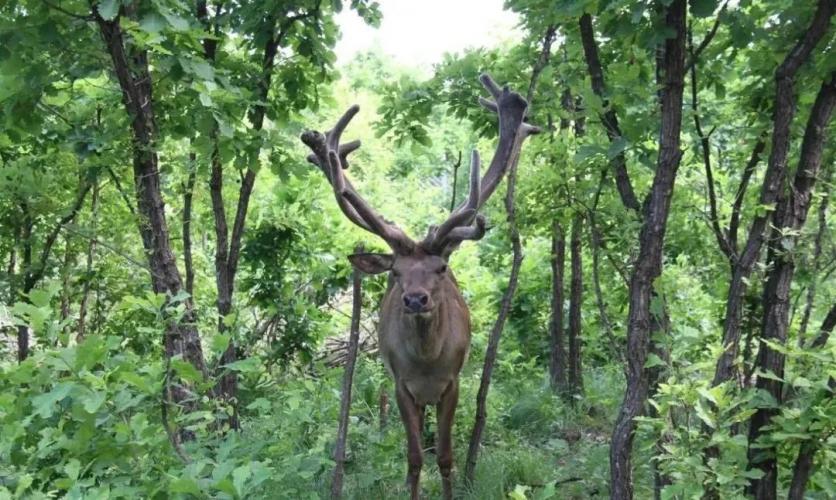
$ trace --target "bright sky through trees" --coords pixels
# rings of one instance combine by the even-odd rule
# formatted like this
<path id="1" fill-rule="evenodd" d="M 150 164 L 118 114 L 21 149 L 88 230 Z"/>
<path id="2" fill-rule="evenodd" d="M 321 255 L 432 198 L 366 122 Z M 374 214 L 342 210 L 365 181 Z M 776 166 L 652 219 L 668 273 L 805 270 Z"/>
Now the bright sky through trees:
<path id="1" fill-rule="evenodd" d="M 510 40 L 519 35 L 516 14 L 503 10 L 503 0 L 426 0 L 418 1 L 396 0 L 384 0 L 380 2 L 383 16 L 380 28 L 369 27 L 351 9 L 345 9 L 336 19 L 342 31 L 342 39 L 337 43 L 336 52 L 340 63 L 347 63 L 356 53 L 378 47 L 402 64 L 429 69 L 432 64 L 439 62 L 445 52 L 459 52 L 469 47 L 494 47 L 504 40 Z"/>

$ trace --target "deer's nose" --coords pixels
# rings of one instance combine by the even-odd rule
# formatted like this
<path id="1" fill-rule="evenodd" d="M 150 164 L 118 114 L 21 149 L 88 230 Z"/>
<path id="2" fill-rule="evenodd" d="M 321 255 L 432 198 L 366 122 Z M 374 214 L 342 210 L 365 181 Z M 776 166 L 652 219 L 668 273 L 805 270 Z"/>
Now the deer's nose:
<path id="1" fill-rule="evenodd" d="M 406 309 L 412 312 L 421 312 L 426 306 L 428 304 L 429 298 L 427 294 L 422 292 L 416 293 L 403 294 L 403 302 Z"/>

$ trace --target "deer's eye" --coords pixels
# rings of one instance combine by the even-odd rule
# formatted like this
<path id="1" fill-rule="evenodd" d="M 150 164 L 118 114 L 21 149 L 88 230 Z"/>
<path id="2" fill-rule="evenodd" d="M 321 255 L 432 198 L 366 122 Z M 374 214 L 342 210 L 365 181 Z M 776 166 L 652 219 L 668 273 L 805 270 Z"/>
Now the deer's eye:
<path id="1" fill-rule="evenodd" d="M 400 277 L 401 276 L 399 272 L 395 270 L 392 270 L 391 272 L 392 276 L 396 279 L 399 279 Z"/>
<path id="2" fill-rule="evenodd" d="M 447 265 L 443 265 L 438 269 L 438 273 L 440 274 L 444 274 L 447 270 Z"/>

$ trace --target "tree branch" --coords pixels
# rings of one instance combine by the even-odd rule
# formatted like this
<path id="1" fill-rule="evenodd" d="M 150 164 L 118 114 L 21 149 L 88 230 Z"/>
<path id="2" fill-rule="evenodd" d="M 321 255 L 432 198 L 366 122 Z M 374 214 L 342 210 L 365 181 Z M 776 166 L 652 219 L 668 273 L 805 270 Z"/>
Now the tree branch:
<path id="1" fill-rule="evenodd" d="M 593 92 L 602 99 L 603 106 L 606 110 L 600 118 L 605 128 L 608 137 L 611 143 L 622 137 L 615 109 L 610 106 L 606 95 L 603 68 L 599 57 L 597 43 L 594 36 L 591 14 L 584 14 L 579 20 L 582 43 Z M 615 173 L 616 186 L 624 206 L 640 215 L 641 208 L 630 181 L 626 166 L 626 156 L 622 150 L 611 162 Z"/>
<path id="2" fill-rule="evenodd" d="M 691 51 L 690 58 L 686 64 L 686 72 L 690 71 L 698 60 L 701 54 L 710 43 L 715 36 L 722 19 L 722 16 L 726 10 L 728 5 L 728 0 L 726 0 L 720 9 L 713 25 L 709 32 L 696 49 Z M 689 44 L 691 35 L 689 29 Z"/>
<path id="3" fill-rule="evenodd" d="M 717 201 L 711 164 L 710 147 L 710 135 L 706 135 L 702 129 L 698 105 L 698 87 L 696 65 L 690 65 L 691 93 L 691 104 L 696 132 L 699 138 L 703 161 L 705 169 L 708 194 L 711 226 L 719 246 L 729 261 L 733 261 L 736 257 L 734 249 L 730 245 L 726 236 L 720 226 L 717 207 Z M 692 38 L 692 32 L 689 27 L 688 34 L 688 45 L 692 60 L 696 58 Z"/>

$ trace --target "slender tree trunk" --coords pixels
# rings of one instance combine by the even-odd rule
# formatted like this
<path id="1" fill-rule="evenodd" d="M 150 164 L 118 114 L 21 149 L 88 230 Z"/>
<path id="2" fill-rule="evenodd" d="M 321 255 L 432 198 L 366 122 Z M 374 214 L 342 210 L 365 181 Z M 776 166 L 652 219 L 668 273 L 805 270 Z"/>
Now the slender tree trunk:
<path id="1" fill-rule="evenodd" d="M 623 350 L 619 348 L 618 342 L 616 341 L 612 326 L 607 311 L 607 305 L 604 299 L 600 281 L 600 249 L 602 245 L 601 237 L 595 219 L 592 209 L 588 215 L 589 223 L 590 241 L 590 245 L 592 256 L 592 268 L 593 284 L 599 315 L 599 321 L 606 334 L 612 359 L 620 359 L 623 363 L 624 357 Z"/>
<path id="2" fill-rule="evenodd" d="M 69 238 L 65 236 L 65 242 L 64 257 L 61 269 L 62 289 L 60 299 L 60 321 L 67 322 L 71 313 L 70 309 L 71 291 L 71 282 L 72 268 L 75 262 L 75 254 L 73 253 Z M 65 334 L 71 325 L 65 324 L 64 328 Z"/>
<path id="3" fill-rule="evenodd" d="M 466 462 L 465 475 L 465 483 L 472 486 L 475 475 L 475 468 L 481 442 L 481 438 L 487 419 L 486 401 L 497 353 L 499 340 L 506 320 L 511 307 L 513 297 L 518 283 L 519 272 L 523 258 L 520 236 L 516 224 L 514 200 L 514 195 L 516 176 L 516 161 L 509 166 L 507 191 L 505 203 L 513 254 L 511 268 L 508 285 L 503 295 L 498 316 L 490 333 L 480 384 L 477 395 L 475 420 L 471 433 Z"/>
<path id="4" fill-rule="evenodd" d="M 814 458 L 817 452 L 826 438 L 817 436 L 802 442 L 794 465 L 792 478 L 787 500 L 803 500 L 806 487 L 813 472 Z M 829 311 L 811 347 L 819 348 L 824 347 L 836 324 L 836 304 L 834 304 Z M 830 377 L 827 390 L 831 399 L 836 393 L 836 379 Z"/>
<path id="5" fill-rule="evenodd" d="M 152 277 L 152 287 L 155 293 L 165 294 L 170 298 L 178 295 L 184 287 L 171 246 L 162 195 L 156 148 L 157 131 L 154 114 L 153 85 L 146 51 L 126 46 L 120 22 L 120 16 L 110 21 L 103 19 L 94 6 L 91 12 L 98 25 L 120 86 L 126 111 L 130 119 L 133 143 L 133 168 L 138 211 L 141 217 L 140 232 L 147 256 Z M 171 319 L 166 326 L 165 339 L 165 354 L 167 358 L 181 356 L 206 377 L 207 372 L 200 339 L 196 325 L 193 303 L 190 298 L 183 301 L 184 313 L 181 320 Z M 175 402 L 191 408 L 196 407 L 196 398 L 184 384 L 171 384 L 170 396 Z M 122 12 L 131 10 L 123 5 Z"/>
<path id="6" fill-rule="evenodd" d="M 773 217 L 773 225 L 768 244 L 769 273 L 763 296 L 764 310 L 760 339 L 786 345 L 787 338 L 790 289 L 795 269 L 792 253 L 785 250 L 793 247 L 798 238 L 796 233 L 804 226 L 811 201 L 812 193 L 822 161 L 827 126 L 836 103 L 836 71 L 830 77 L 830 81 L 823 84 L 814 104 L 806 128 L 801 150 L 801 156 L 793 184 L 789 194 L 781 193 Z M 758 442 L 778 412 L 783 399 L 783 379 L 785 358 L 783 352 L 774 349 L 766 343 L 762 343 L 758 352 L 757 367 L 762 373 L 774 373 L 778 380 L 762 376 L 757 378 L 757 388 L 770 394 L 777 403 L 777 407 L 759 408 L 751 418 L 749 437 L 749 466 L 764 471 L 764 476 L 751 481 L 749 491 L 759 500 L 769 500 L 777 498 L 778 465 L 775 448 Z"/>
<path id="7" fill-rule="evenodd" d="M 551 257 L 552 279 L 550 336 L 550 380 L 553 389 L 560 393 L 564 393 L 566 389 L 566 354 L 563 327 L 563 314 L 564 292 L 563 288 L 565 256 L 565 234 L 558 220 L 554 220 L 552 228 L 552 253 Z"/>
<path id="8" fill-rule="evenodd" d="M 606 90 L 603 68 L 598 52 L 598 47 L 595 38 L 591 15 L 587 13 L 580 17 L 579 23 L 582 45 L 593 92 L 603 100 L 604 113 L 599 117 L 611 142 L 620 139 L 622 135 L 615 109 L 610 105 Z M 616 186 L 624 206 L 635 213 L 640 212 L 640 206 L 630 181 L 626 166 L 626 154 L 622 151 L 611 160 L 611 164 L 616 182 Z"/>
<path id="9" fill-rule="evenodd" d="M 32 248 L 33 228 L 34 224 L 27 203 L 23 202 L 21 206 L 23 223 L 21 233 L 21 240 L 23 249 L 22 253 L 21 268 L 21 290 L 22 300 L 28 301 L 28 292 L 29 294 L 28 284 L 30 280 L 29 276 L 32 271 Z M 17 326 L 18 361 L 22 362 L 28 357 L 29 351 L 29 326 L 22 324 Z"/>
<path id="10" fill-rule="evenodd" d="M 192 253 L 191 227 L 192 217 L 192 205 L 195 182 L 196 182 L 196 154 L 192 151 L 189 156 L 189 172 L 187 180 L 184 186 L 184 206 L 182 214 L 182 232 L 184 255 L 184 262 L 186 277 L 185 287 L 187 292 L 193 296 L 194 290 L 194 273 Z"/>
<path id="11" fill-rule="evenodd" d="M 233 292 L 249 203 L 257 171 L 248 168 L 243 176 L 238 194 L 236 211 L 231 234 L 228 230 L 223 202 L 222 189 L 223 168 L 217 152 L 217 130 L 213 131 L 215 149 L 212 159 L 212 200 L 217 242 L 216 260 L 217 310 L 219 318 L 218 328 L 219 334 L 228 331 L 223 320 L 232 311 Z M 319 15 L 320 3 L 305 11 L 279 20 L 272 15 L 265 20 L 268 34 L 264 44 L 261 72 L 255 92 L 258 97 L 258 102 L 248 115 L 254 131 L 260 131 L 263 126 L 275 63 L 280 45 L 295 21 Z M 228 347 L 222 355 L 219 367 L 221 371 L 217 388 L 218 395 L 232 405 L 233 413 L 229 421 L 231 428 L 238 429 L 238 423 L 236 402 L 237 396 L 237 372 L 223 368 L 236 361 L 236 340 L 230 335 Z M 214 61 L 217 41 L 208 37 L 204 42 L 204 52 L 207 59 Z M 205 2 L 199 2 L 198 7 L 198 17 L 206 22 L 207 15 Z M 216 175 L 220 180 L 216 181 Z"/>
<path id="12" fill-rule="evenodd" d="M 457 194 L 457 182 L 458 172 L 461 165 L 462 159 L 462 154 L 461 149 L 458 153 L 457 161 L 453 165 L 453 171 L 452 175 L 453 179 L 452 188 L 452 192 L 450 204 L 450 211 L 451 213 L 455 210 Z"/>
<path id="13" fill-rule="evenodd" d="M 665 23 L 675 36 L 666 40 L 663 62 L 664 83 L 661 100 L 660 152 L 651 190 L 645 204 L 639 254 L 631 276 L 627 339 L 627 388 L 612 436 L 610 453 L 611 499 L 627 499 L 633 496 L 631 459 L 636 417 L 642 413 L 647 399 L 649 380 L 644 368 L 650 344 L 651 316 L 651 299 L 654 280 L 661 274 L 664 236 L 676 174 L 681 159 L 680 140 L 684 70 L 685 26 L 687 3 L 683 0 L 674 0 L 667 9 Z"/>
<path id="14" fill-rule="evenodd" d="M 507 189 L 504 202 L 512 247 L 512 261 L 508 284 L 502 298 L 498 315 L 490 334 L 477 396 L 475 417 L 469 443 L 465 469 L 465 483 L 469 485 L 473 484 L 481 439 L 487 419 L 486 401 L 497 353 L 499 340 L 512 304 L 512 300 L 518 283 L 518 279 L 523 257 L 520 235 L 516 224 L 515 195 L 517 168 L 521 146 L 526 137 L 524 133 L 518 131 L 512 150 L 507 176 Z M 534 63 L 526 98 L 529 105 L 531 104 L 538 78 L 549 59 L 551 45 L 555 35 L 555 27 L 550 25 L 546 31 L 538 60 Z"/>
<path id="15" fill-rule="evenodd" d="M 827 232 L 827 212 L 830 194 L 830 188 L 829 179 L 831 176 L 829 171 L 822 183 L 822 198 L 819 205 L 818 216 L 818 228 L 814 239 L 813 250 L 813 256 L 809 266 L 811 271 L 810 283 L 807 289 L 805 305 L 798 333 L 797 343 L 799 347 L 803 347 L 805 343 L 806 332 L 814 303 L 821 257 L 824 237 Z"/>
<path id="16" fill-rule="evenodd" d="M 91 205 L 91 225 L 93 229 L 93 237 L 89 239 L 86 257 L 85 279 L 82 292 L 82 296 L 79 307 L 79 315 L 77 327 L 77 340 L 80 342 L 84 337 L 86 333 L 86 324 L 87 314 L 91 293 L 91 287 L 94 280 L 93 262 L 95 258 L 98 233 L 97 229 L 98 225 L 97 219 L 98 215 L 99 184 L 96 182 L 93 187 Z"/>
<path id="17" fill-rule="evenodd" d="M 568 384 L 573 394 L 583 394 L 582 362 L 581 356 L 582 340 L 582 330 L 581 313 L 583 294 L 581 239 L 583 217 L 579 212 L 573 217 L 570 244 L 571 264 L 569 322 L 568 340 L 569 346 L 569 379 Z"/>
<path id="18" fill-rule="evenodd" d="M 339 499 L 342 495 L 347 433 L 349 421 L 353 377 L 358 348 L 359 338 L 361 308 L 362 304 L 361 273 L 356 268 L 353 273 L 353 299 L 350 334 L 346 357 L 346 361 L 342 385 L 337 437 L 334 454 L 335 465 L 332 482 L 331 499 Z M 355 253 L 363 253 L 363 247 L 359 246 L 355 249 Z"/>

